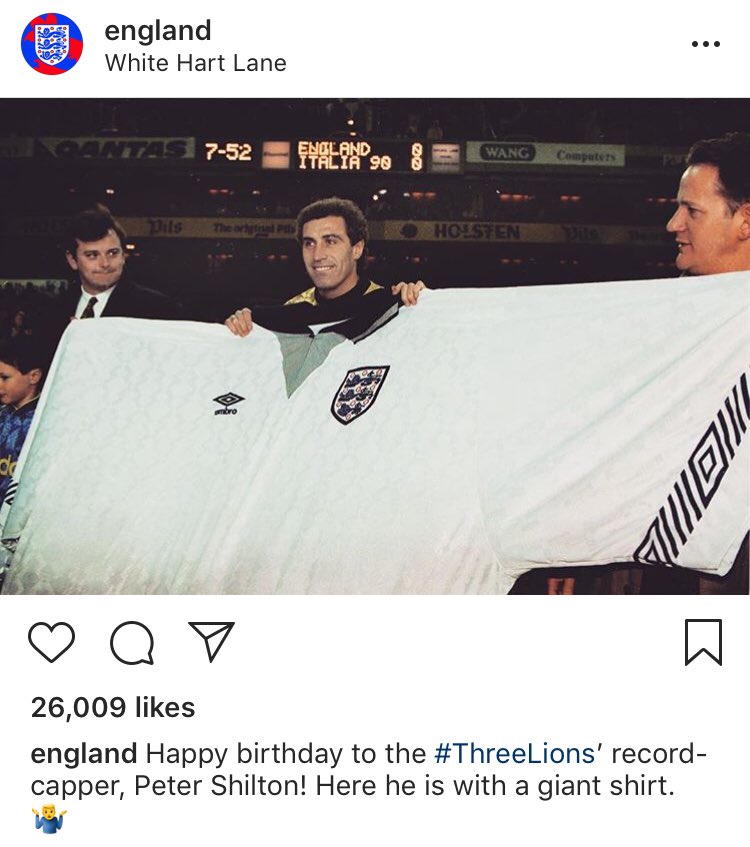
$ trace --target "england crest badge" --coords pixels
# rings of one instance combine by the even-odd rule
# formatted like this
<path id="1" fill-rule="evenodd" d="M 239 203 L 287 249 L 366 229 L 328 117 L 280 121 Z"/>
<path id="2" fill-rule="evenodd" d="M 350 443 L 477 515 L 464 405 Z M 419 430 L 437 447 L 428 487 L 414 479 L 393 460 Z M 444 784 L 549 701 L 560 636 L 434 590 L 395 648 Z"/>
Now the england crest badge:
<path id="1" fill-rule="evenodd" d="M 63 61 L 68 55 L 70 42 L 69 25 L 59 25 L 49 26 L 36 24 L 35 28 L 36 54 L 41 60 L 50 65 L 56 65 Z"/>
<path id="2" fill-rule="evenodd" d="M 27 63 L 35 70 L 44 74 L 54 75 L 64 73 L 76 64 L 82 53 L 83 41 L 80 31 L 75 22 L 63 15 L 56 13 L 47 13 L 34 19 L 25 27 L 21 42 L 22 52 Z"/>
<path id="3" fill-rule="evenodd" d="M 390 365 L 370 366 L 348 371 L 332 402 L 331 411 L 335 419 L 345 426 L 368 411 L 374 403 L 386 378 Z"/>

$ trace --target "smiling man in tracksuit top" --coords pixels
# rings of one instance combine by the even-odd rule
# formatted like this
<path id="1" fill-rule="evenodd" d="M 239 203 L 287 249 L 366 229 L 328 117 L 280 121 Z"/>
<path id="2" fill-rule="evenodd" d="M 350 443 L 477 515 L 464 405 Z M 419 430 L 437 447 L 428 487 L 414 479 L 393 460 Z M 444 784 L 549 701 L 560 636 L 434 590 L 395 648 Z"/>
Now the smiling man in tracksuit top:
<path id="1" fill-rule="evenodd" d="M 260 324 L 276 331 L 293 331 L 294 327 L 312 326 L 349 319 L 359 314 L 362 305 L 372 294 L 383 295 L 386 290 L 363 275 L 368 235 L 367 222 L 360 208 L 350 200 L 334 197 L 317 201 L 303 208 L 297 218 L 297 238 L 301 246 L 303 262 L 313 285 L 286 302 L 283 307 L 255 310 L 255 320 Z M 245 336 L 252 330 L 253 312 L 248 308 L 241 308 L 231 315 L 224 323 L 234 335 Z M 389 289 L 392 296 L 400 296 L 402 304 L 408 306 L 416 304 L 420 291 L 426 287 L 419 281 L 412 283 L 401 282 Z"/>

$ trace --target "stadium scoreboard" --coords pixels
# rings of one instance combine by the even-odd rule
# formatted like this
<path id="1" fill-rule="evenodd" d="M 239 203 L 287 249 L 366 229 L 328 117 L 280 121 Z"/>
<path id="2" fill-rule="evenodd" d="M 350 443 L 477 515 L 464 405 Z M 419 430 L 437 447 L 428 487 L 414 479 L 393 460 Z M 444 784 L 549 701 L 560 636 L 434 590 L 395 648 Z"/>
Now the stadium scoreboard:
<path id="1" fill-rule="evenodd" d="M 671 172 L 684 167 L 686 150 L 657 147 L 629 148 L 624 145 L 522 141 L 448 141 L 429 139 L 378 139 L 351 137 L 296 136 L 274 140 L 223 135 L 198 138 L 183 136 L 144 137 L 103 134 L 99 136 L 74 136 L 0 137 L 0 164 L 23 160 L 33 163 L 56 160 L 89 162 L 105 165 L 109 163 L 176 164 L 202 165 L 259 171 L 276 170 L 289 173 L 362 174 L 386 175 L 449 174 L 571 171 L 598 173 L 603 167 L 614 174 L 627 169 L 639 172 Z"/>
<path id="2" fill-rule="evenodd" d="M 357 139 L 339 141 L 331 140 L 297 140 L 295 161 L 297 170 L 334 170 L 396 172 L 420 173 L 424 171 L 424 145 L 419 142 L 377 142 Z"/>
<path id="3" fill-rule="evenodd" d="M 428 146 L 422 141 L 410 140 L 332 139 L 308 138 L 286 141 L 258 141 L 237 138 L 233 139 L 205 139 L 200 146 L 205 163 L 236 163 L 260 170 L 275 170 L 299 172 L 327 172 L 388 174 L 420 174 L 426 172 Z"/>

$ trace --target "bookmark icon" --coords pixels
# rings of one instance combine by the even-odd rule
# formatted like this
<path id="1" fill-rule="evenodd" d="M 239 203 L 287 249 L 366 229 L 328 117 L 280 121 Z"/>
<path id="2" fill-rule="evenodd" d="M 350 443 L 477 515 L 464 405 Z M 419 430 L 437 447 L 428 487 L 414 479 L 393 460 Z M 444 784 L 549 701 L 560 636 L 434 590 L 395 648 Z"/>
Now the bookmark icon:
<path id="1" fill-rule="evenodd" d="M 202 637 L 205 644 L 209 662 L 212 663 L 235 624 L 235 622 L 189 622 L 189 626 Z"/>
<path id="2" fill-rule="evenodd" d="M 722 619 L 685 619 L 685 666 L 703 654 L 720 666 L 722 666 L 723 656 Z"/>

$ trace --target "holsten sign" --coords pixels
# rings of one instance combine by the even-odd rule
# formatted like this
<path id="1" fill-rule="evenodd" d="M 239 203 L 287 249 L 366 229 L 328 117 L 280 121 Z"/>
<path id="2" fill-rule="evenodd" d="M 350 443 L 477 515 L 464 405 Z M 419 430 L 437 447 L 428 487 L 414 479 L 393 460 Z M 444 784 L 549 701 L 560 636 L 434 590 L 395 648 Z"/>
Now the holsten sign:
<path id="1" fill-rule="evenodd" d="M 572 144 L 527 142 L 523 141 L 468 141 L 466 147 L 466 164 L 502 165 L 586 166 L 591 167 L 625 167 L 625 145 Z"/>

